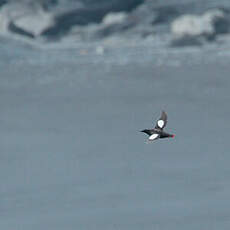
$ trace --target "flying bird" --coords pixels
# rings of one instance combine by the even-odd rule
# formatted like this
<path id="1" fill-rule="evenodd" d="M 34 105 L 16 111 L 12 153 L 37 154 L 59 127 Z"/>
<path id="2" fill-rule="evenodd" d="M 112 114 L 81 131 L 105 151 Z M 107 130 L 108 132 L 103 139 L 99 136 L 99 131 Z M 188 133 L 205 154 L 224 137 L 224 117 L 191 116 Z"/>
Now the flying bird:
<path id="1" fill-rule="evenodd" d="M 148 140 L 151 141 L 161 138 L 172 138 L 176 135 L 172 134 L 170 134 L 163 131 L 163 130 L 167 123 L 167 114 L 163 111 L 162 110 L 161 116 L 158 120 L 156 124 L 155 128 L 151 129 L 145 129 L 140 132 L 142 132 L 146 133 L 149 137 Z"/>

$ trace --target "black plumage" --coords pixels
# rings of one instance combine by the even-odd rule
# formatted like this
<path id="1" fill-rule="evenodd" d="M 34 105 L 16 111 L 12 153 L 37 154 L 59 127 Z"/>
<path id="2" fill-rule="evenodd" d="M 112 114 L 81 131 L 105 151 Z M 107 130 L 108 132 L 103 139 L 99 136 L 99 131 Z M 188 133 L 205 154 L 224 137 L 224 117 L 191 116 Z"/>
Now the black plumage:
<path id="1" fill-rule="evenodd" d="M 163 131 L 163 130 L 167 123 L 167 115 L 165 111 L 162 111 L 161 116 L 157 121 L 155 127 L 156 128 L 150 129 L 145 129 L 140 132 L 142 132 L 146 133 L 149 137 L 148 139 L 152 141 L 160 138 L 169 138 L 169 137 L 173 138 L 175 136 L 174 134 L 170 134 Z"/>

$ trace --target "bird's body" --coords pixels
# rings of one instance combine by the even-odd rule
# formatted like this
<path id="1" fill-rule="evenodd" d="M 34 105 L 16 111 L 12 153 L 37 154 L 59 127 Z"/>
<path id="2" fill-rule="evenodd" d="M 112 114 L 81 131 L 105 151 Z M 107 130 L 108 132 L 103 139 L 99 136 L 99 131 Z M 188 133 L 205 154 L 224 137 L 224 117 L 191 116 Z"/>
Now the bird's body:
<path id="1" fill-rule="evenodd" d="M 147 129 L 140 131 L 146 133 L 148 136 L 149 134 L 149 136 L 148 140 L 152 141 L 160 138 L 169 138 L 170 136 L 172 139 L 175 135 L 164 132 L 163 130 L 167 123 L 167 115 L 163 110 L 161 116 L 159 119 L 156 124 L 155 128 L 151 129 Z"/>

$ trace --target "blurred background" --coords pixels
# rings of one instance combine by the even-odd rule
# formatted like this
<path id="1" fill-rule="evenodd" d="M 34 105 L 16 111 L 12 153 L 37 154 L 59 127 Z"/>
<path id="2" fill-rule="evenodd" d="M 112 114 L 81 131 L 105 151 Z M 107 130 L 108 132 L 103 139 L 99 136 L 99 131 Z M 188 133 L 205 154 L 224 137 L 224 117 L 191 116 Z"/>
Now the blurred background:
<path id="1" fill-rule="evenodd" d="M 204 230 L 229 229 L 230 221 L 230 166 L 229 144 L 230 54 L 230 2 L 226 0 L 163 0 L 96 0 L 0 0 L 0 7 L 0 147 L 0 213 L 0 229 L 37 230 L 43 229 L 88 230 L 94 229 L 107 230 L 117 229 L 121 230 L 148 229 L 161 230 Z M 175 134 L 175 138 L 158 140 L 146 145 L 146 137 L 140 130 L 154 127 L 163 109 L 169 114 L 166 131 Z"/>

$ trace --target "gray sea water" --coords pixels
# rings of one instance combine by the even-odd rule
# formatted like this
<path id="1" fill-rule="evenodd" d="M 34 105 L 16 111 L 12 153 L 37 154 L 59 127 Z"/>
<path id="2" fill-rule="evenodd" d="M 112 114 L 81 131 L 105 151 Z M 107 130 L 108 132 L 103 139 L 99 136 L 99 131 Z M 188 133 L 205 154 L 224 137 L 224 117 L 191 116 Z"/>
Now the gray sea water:
<path id="1" fill-rule="evenodd" d="M 140 229 L 169 230 L 205 230 L 228 230 L 230 225 L 229 140 L 229 96 L 229 56 L 227 46 L 210 45 L 201 48 L 177 49 L 156 49 L 146 42 L 138 45 L 107 46 L 103 54 L 97 52 L 94 44 L 83 45 L 70 49 L 41 49 L 17 42 L 2 39 L 0 50 L 0 103 L 1 107 L 0 120 L 1 125 L 0 134 L 0 179 L 1 183 L 0 228 L 5 230 L 76 229 L 88 230 L 95 229 L 106 230 L 110 229 L 129 230 Z M 153 127 L 163 108 L 168 114 L 168 123 L 166 130 L 176 135 L 174 139 L 162 139 L 146 145 L 146 137 L 140 130 Z"/>
<path id="2" fill-rule="evenodd" d="M 153 0 L 105 1 L 84 0 L 14 1 L 0 1 L 0 182 L 0 229 L 9 230 L 180 230 L 229 230 L 230 222 L 230 180 L 229 129 L 230 73 L 229 36 L 230 26 L 229 1 L 223 0 L 157 1 Z M 208 39 L 202 32 L 190 40 L 179 41 L 177 47 L 170 47 L 173 36 L 170 30 L 171 23 L 182 15 L 194 14 L 199 23 L 191 30 L 204 29 L 200 15 L 207 13 L 211 9 L 217 10 L 223 16 L 207 24 L 213 28 L 213 39 Z M 140 130 L 153 127 L 163 109 L 168 113 L 168 123 L 164 131 L 175 134 L 175 138 L 159 140 L 146 144 L 147 137 Z M 112 15 L 112 23 L 108 26 L 103 21 L 108 13 L 121 11 L 125 20 L 117 23 L 117 15 Z"/>

